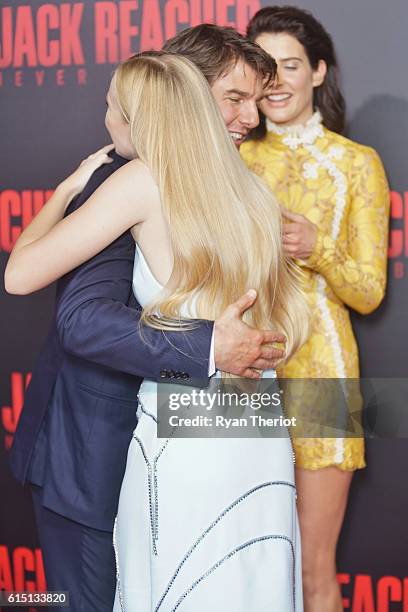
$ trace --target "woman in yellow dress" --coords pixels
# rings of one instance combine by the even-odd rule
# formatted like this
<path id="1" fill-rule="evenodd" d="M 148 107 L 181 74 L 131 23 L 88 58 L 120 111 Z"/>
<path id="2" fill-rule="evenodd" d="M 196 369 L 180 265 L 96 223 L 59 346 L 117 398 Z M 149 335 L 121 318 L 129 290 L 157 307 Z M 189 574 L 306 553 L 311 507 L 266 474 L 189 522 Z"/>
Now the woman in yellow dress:
<path id="1" fill-rule="evenodd" d="M 374 150 L 341 136 L 344 123 L 345 103 L 338 85 L 337 64 L 332 40 L 320 23 L 308 12 L 292 7 L 276 7 L 261 8 L 248 24 L 248 35 L 275 58 L 278 68 L 278 82 L 260 105 L 264 117 L 252 140 L 242 145 L 241 152 L 249 167 L 266 181 L 282 205 L 284 221 L 283 231 L 286 253 L 297 260 L 305 274 L 305 286 L 311 309 L 311 331 L 309 339 L 298 352 L 279 372 L 281 378 L 359 378 L 358 351 L 350 321 L 348 306 L 362 314 L 371 313 L 380 303 L 385 292 L 389 195 L 382 163 Z M 365 467 L 363 438 L 322 438 L 294 438 L 297 469 L 298 505 L 302 538 L 305 612 L 338 612 L 343 609 L 336 579 L 336 546 L 344 515 L 353 470 Z"/>

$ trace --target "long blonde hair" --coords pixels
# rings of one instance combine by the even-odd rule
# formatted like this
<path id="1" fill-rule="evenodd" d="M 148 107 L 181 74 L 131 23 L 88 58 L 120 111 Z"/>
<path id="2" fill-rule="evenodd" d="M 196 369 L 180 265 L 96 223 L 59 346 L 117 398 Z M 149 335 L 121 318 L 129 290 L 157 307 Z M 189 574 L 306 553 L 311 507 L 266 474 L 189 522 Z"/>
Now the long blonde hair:
<path id="1" fill-rule="evenodd" d="M 132 142 L 138 157 L 148 166 L 159 188 L 164 214 L 168 222 L 174 259 L 173 272 L 164 292 L 145 308 L 142 319 L 148 325 L 161 329 L 186 329 L 186 322 L 180 315 L 182 304 L 189 306 L 195 317 L 215 320 L 226 307 L 252 287 L 259 293 L 255 303 L 244 315 L 244 321 L 257 328 L 281 330 L 287 337 L 287 357 L 294 353 L 305 339 L 307 324 L 307 310 L 295 268 L 284 258 L 281 242 L 281 215 L 279 206 L 269 189 L 243 163 L 233 143 L 211 93 L 210 87 L 198 69 L 184 57 L 156 52 L 134 56 L 117 67 L 115 76 L 119 103 L 130 125 Z"/>

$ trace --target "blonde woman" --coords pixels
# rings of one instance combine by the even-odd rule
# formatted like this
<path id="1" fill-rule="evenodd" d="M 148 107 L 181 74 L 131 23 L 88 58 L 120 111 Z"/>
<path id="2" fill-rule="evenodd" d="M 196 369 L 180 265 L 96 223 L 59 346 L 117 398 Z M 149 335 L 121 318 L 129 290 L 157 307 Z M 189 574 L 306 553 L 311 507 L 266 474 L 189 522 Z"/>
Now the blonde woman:
<path id="1" fill-rule="evenodd" d="M 108 178 L 81 209 L 59 222 L 46 207 L 42 212 L 42 223 L 33 224 L 9 260 L 9 278 L 28 292 L 41 288 L 97 253 L 130 227 L 136 242 L 134 285 L 146 324 L 163 329 L 184 330 L 192 317 L 214 318 L 224 307 L 251 287 L 257 290 L 257 299 L 244 318 L 254 326 L 281 330 L 287 337 L 287 357 L 297 350 L 304 338 L 305 316 L 303 297 L 282 253 L 280 211 L 268 189 L 243 164 L 230 138 L 204 77 L 189 60 L 173 55 L 153 53 L 128 59 L 116 71 L 109 103 L 121 110 L 136 158 Z M 199 612 L 230 609 L 241 612 L 251 609 L 302 610 L 301 569 L 291 442 L 289 437 L 246 439 L 158 439 L 157 434 L 157 384 L 145 379 L 139 393 L 139 422 L 130 445 L 115 531 L 118 577 L 115 611 L 143 612 L 179 609 Z"/>

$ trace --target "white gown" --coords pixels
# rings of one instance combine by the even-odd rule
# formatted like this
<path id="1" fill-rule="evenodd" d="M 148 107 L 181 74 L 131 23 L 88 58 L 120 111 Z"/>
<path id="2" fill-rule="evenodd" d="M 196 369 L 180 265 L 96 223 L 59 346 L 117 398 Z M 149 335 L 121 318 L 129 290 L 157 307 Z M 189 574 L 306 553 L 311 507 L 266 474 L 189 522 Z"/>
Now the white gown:
<path id="1" fill-rule="evenodd" d="M 130 444 L 114 533 L 114 543 L 117 566 L 117 584 L 114 612 L 302 612 L 301 562 L 300 539 L 297 519 L 292 448 L 290 438 L 194 438 L 158 439 L 156 433 L 157 406 L 156 401 L 157 383 L 144 379 L 139 394 L 139 421 Z M 138 246 L 136 250 L 133 284 L 135 295 L 143 306 L 162 288 L 150 270 Z"/>

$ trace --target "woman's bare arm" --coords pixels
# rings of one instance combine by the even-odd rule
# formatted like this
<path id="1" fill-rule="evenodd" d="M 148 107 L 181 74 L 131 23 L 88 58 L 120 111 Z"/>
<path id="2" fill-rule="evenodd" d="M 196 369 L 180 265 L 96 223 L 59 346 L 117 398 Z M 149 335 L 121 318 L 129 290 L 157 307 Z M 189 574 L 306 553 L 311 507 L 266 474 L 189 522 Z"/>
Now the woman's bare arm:
<path id="1" fill-rule="evenodd" d="M 133 160 L 118 170 L 102 184 L 82 207 L 62 220 L 60 201 L 55 207 L 49 201 L 19 238 L 8 261 L 5 276 L 5 286 L 8 293 L 27 294 L 43 288 L 92 257 L 108 245 L 129 228 L 146 220 L 149 213 L 159 201 L 158 190 L 147 167 L 138 160 Z"/>

